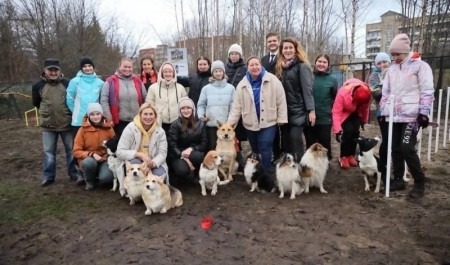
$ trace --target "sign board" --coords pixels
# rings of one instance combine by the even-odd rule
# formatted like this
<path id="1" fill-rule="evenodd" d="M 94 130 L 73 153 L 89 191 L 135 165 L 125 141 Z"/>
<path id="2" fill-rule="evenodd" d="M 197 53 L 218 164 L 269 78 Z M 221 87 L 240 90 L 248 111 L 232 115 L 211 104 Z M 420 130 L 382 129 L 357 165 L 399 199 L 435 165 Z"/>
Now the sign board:
<path id="1" fill-rule="evenodd" d="M 170 62 L 174 65 L 177 77 L 178 76 L 188 76 L 188 66 L 187 49 L 185 48 L 169 48 L 168 50 L 168 54 L 169 62 Z"/>

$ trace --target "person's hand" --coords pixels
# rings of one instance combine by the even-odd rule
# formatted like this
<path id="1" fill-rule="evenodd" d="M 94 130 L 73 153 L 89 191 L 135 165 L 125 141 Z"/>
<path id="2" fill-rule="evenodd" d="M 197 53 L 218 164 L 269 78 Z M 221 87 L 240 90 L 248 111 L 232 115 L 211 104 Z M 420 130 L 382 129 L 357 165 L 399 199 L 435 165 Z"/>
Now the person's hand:
<path id="1" fill-rule="evenodd" d="M 336 134 L 336 141 L 340 143 L 341 143 L 342 132 L 340 132 Z"/>
<path id="2" fill-rule="evenodd" d="M 103 158 L 99 155 L 95 153 L 91 156 L 97 161 L 101 161 L 102 159 Z"/>
<path id="3" fill-rule="evenodd" d="M 311 110 L 309 113 L 308 117 L 311 128 L 312 127 L 316 124 L 315 123 L 316 119 L 315 110 Z"/>
<path id="4" fill-rule="evenodd" d="M 203 122 L 207 122 L 209 119 L 205 116 L 200 118 Z"/>
<path id="5" fill-rule="evenodd" d="M 109 125 L 112 127 L 114 127 L 114 122 L 112 120 L 108 123 L 111 123 Z"/>
<path id="6" fill-rule="evenodd" d="M 429 119 L 428 116 L 421 114 L 419 114 L 417 118 L 417 122 L 421 128 L 422 127 L 424 129 L 428 127 L 429 123 Z"/>
<path id="7" fill-rule="evenodd" d="M 150 159 L 147 163 L 147 164 L 150 170 L 151 169 L 152 169 L 156 167 L 156 163 Z"/>
<path id="8" fill-rule="evenodd" d="M 153 162 L 150 157 L 146 154 L 142 152 L 138 152 L 135 154 L 135 158 L 137 158 L 143 161 L 144 163 L 145 161 L 150 169 L 152 168 L 151 166 Z"/>
<path id="9" fill-rule="evenodd" d="M 190 147 L 188 148 L 183 151 L 182 150 L 181 157 L 185 158 L 189 158 L 190 155 L 193 150 L 194 149 Z"/>

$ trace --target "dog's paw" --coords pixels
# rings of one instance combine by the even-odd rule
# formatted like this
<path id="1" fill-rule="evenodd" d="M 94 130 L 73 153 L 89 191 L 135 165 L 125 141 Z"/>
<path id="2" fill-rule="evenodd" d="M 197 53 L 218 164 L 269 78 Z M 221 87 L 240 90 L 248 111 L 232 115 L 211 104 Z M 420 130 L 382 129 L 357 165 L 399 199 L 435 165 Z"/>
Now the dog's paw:
<path id="1" fill-rule="evenodd" d="M 365 190 L 366 191 L 370 191 L 370 187 L 367 187 L 366 185 Z"/>
<path id="2" fill-rule="evenodd" d="M 309 189 L 305 189 L 304 192 L 305 194 L 309 194 Z"/>
<path id="3" fill-rule="evenodd" d="M 125 197 L 126 193 L 126 190 L 124 188 L 120 188 L 119 190 L 121 197 Z"/>
<path id="4" fill-rule="evenodd" d="M 145 212 L 145 216 L 146 214 L 147 216 L 152 214 L 152 211 L 149 209 L 148 208 Z"/>
<path id="5" fill-rule="evenodd" d="M 327 194 L 328 192 L 324 189 L 320 190 L 321 193 Z"/>
<path id="6" fill-rule="evenodd" d="M 166 208 L 162 208 L 160 212 L 162 214 L 166 213 L 167 211 L 167 209 Z"/>
<path id="7" fill-rule="evenodd" d="M 130 198 L 130 205 L 134 205 L 135 203 L 135 201 L 134 200 Z"/>
<path id="8" fill-rule="evenodd" d="M 215 196 L 217 193 L 217 191 L 212 191 L 211 194 L 213 196 Z"/>
<path id="9" fill-rule="evenodd" d="M 374 192 L 375 193 L 379 193 L 381 191 L 379 189 L 375 189 Z"/>
<path id="10" fill-rule="evenodd" d="M 204 196 L 207 196 L 207 193 L 205 192 L 200 193 Z"/>
<path id="11" fill-rule="evenodd" d="M 295 195 L 291 195 L 290 198 L 292 200 L 294 200 L 296 198 Z"/>
<path id="12" fill-rule="evenodd" d="M 280 194 L 279 197 L 281 199 L 285 198 L 284 197 L 284 194 Z"/>

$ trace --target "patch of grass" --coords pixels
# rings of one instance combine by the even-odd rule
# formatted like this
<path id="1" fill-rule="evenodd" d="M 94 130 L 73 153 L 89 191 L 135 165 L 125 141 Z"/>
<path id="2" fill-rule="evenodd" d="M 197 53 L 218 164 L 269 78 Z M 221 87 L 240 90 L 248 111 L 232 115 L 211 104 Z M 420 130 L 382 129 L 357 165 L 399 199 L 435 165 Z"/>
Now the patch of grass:
<path id="1" fill-rule="evenodd" d="M 15 223 L 26 224 L 30 222 L 35 222 L 47 217 L 63 218 L 82 202 L 80 198 L 73 198 L 59 194 L 47 194 L 40 192 L 35 192 L 36 187 L 32 187 L 22 182 L 7 182 L 0 182 L 0 223 L 14 222 Z"/>

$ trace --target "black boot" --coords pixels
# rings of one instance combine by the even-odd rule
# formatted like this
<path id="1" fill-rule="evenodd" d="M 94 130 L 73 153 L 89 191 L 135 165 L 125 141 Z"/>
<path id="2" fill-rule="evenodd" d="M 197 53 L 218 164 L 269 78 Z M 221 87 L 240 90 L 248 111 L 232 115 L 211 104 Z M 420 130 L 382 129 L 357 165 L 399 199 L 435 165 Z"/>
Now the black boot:
<path id="1" fill-rule="evenodd" d="M 424 192 L 425 186 L 424 188 L 424 183 L 414 183 L 413 189 L 409 192 L 409 197 L 412 198 L 417 199 L 415 198 L 420 198 L 424 196 Z"/>
<path id="2" fill-rule="evenodd" d="M 390 191 L 396 191 L 405 190 L 406 188 L 406 184 L 404 180 L 402 179 L 395 179 L 391 181 L 390 186 Z"/>

